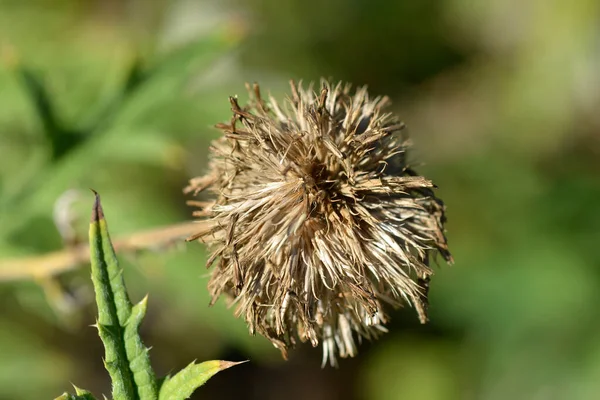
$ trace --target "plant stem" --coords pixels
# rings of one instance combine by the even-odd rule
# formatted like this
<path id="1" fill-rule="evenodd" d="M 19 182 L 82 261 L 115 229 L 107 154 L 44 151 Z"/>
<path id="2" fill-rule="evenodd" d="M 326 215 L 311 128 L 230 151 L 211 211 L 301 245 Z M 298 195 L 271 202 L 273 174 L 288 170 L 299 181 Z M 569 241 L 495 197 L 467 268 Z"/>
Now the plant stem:
<path id="1" fill-rule="evenodd" d="M 89 263 L 89 244 L 83 244 L 67 249 L 35 256 L 0 260 L 0 282 L 5 282 L 23 280 L 31 280 L 54 276 L 72 270 Z M 115 240 L 114 245 L 115 250 L 123 252 L 160 248 L 181 242 L 186 238 L 199 231 L 206 225 L 202 222 L 186 222 L 162 227 L 140 232 Z"/>

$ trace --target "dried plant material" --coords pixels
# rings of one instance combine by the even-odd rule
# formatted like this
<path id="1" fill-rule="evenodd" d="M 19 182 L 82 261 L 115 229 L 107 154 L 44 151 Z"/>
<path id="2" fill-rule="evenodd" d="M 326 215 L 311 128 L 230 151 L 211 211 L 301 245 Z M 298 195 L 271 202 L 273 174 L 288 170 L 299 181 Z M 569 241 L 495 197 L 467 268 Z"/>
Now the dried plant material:
<path id="1" fill-rule="evenodd" d="M 212 202 L 189 202 L 200 209 L 193 214 L 204 220 L 203 229 L 189 239 L 207 242 L 212 252 L 207 265 L 214 266 L 208 287 L 215 302 L 222 293 L 233 300 L 237 314 L 245 319 L 251 332 L 263 334 L 284 354 L 299 341 L 323 346 L 323 363 L 336 364 L 336 356 L 347 357 L 357 354 L 356 340 L 375 338 L 386 329 L 385 304 L 396 308 L 406 304 L 414 306 L 422 323 L 427 322 L 427 287 L 432 271 L 428 263 L 437 252 L 448 262 L 452 261 L 443 231 L 445 206 L 434 194 L 432 182 L 416 174 L 407 163 L 408 142 L 398 134 L 405 126 L 383 108 L 389 103 L 386 97 L 369 98 L 365 87 L 351 93 L 350 85 L 323 83 L 320 93 L 292 83 L 291 97 L 281 104 L 271 97 L 265 103 L 257 85 L 249 89 L 251 103 L 242 109 L 235 98 L 230 98 L 233 114 L 232 122 L 216 126 L 225 134 L 212 144 L 209 174 L 191 180 L 186 192 L 196 194 L 206 190 L 213 194 Z"/>

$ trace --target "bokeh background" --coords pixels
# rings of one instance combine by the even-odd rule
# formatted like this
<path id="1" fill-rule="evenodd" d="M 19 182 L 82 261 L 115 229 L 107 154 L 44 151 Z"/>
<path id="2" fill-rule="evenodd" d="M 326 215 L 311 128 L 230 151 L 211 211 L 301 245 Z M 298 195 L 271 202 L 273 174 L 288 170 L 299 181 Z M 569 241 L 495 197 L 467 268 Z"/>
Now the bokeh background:
<path id="1" fill-rule="evenodd" d="M 245 96 L 244 82 L 257 82 L 277 96 L 285 92 L 288 79 L 315 80 L 322 76 L 369 85 L 371 93 L 391 96 L 394 109 L 408 125 L 421 173 L 435 180 L 448 207 L 448 236 L 456 264 L 437 268 L 431 290 L 431 323 L 421 327 L 412 309 L 394 311 L 389 333 L 375 343 L 364 343 L 357 358 L 342 361 L 339 369 L 320 369 L 320 350 L 303 345 L 285 362 L 264 338 L 248 336 L 246 328 L 222 302 L 209 309 L 204 249 L 198 243 L 121 255 L 133 300 L 150 293 L 149 312 L 142 331 L 159 374 L 176 371 L 194 359 L 252 360 L 216 376 L 193 396 L 198 399 L 477 399 L 600 399 L 600 3 L 596 0 L 486 0 L 199 0 L 0 0 L 0 273 L 3 260 L 59 250 L 65 246 L 52 217 L 57 200 L 74 199 L 70 208 L 77 237 L 85 234 L 92 197 L 87 187 L 100 191 L 113 237 L 191 219 L 182 189 L 188 179 L 204 171 L 208 143 L 218 135 L 212 125 L 229 118 L 228 95 Z M 96 334 L 88 267 L 84 265 L 55 279 L 37 278 L 0 283 L 0 399 L 49 399 L 71 390 L 70 381 L 98 395 L 111 393 L 102 362 L 103 350 Z"/>

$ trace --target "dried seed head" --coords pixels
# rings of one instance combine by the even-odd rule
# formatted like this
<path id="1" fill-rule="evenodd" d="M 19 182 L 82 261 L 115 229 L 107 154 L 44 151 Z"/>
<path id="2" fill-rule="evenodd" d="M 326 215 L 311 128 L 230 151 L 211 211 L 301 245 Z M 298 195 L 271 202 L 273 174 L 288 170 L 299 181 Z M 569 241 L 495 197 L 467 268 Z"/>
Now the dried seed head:
<path id="1" fill-rule="evenodd" d="M 452 261 L 443 232 L 444 204 L 434 196 L 432 182 L 416 174 L 407 163 L 408 142 L 398 135 L 404 126 L 391 114 L 383 111 L 389 100 L 385 97 L 369 98 L 365 87 L 351 94 L 350 85 L 323 83 L 320 93 L 292 83 L 291 97 L 281 104 L 271 98 L 265 103 L 257 85 L 249 89 L 251 103 L 242 109 L 235 98 L 230 98 L 233 114 L 232 122 L 216 126 L 225 134 L 211 146 L 210 172 L 191 181 L 185 192 L 211 191 L 214 197 L 210 202 L 189 202 L 201 209 L 194 214 L 207 221 L 203 230 L 191 238 L 207 242 L 213 251 L 207 265 L 215 265 L 208 285 L 214 301 L 224 293 L 236 303 L 236 314 L 246 320 L 252 333 L 259 332 L 284 353 L 299 340 L 323 345 L 323 363 L 336 364 L 336 356 L 354 356 L 357 352 L 355 339 L 374 338 L 386 330 L 385 304 L 397 307 L 405 303 L 414 306 L 422 323 L 427 321 L 427 285 L 432 272 L 429 266 L 430 257 L 439 252 L 446 261 Z"/>

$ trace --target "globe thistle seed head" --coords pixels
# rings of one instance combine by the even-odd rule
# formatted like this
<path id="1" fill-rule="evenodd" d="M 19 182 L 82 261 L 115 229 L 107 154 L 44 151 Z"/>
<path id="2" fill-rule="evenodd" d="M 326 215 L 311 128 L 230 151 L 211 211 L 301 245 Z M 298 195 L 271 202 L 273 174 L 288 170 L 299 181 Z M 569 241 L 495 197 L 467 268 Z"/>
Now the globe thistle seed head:
<path id="1" fill-rule="evenodd" d="M 212 143 L 209 173 L 191 180 L 186 192 L 210 191 L 211 201 L 190 203 L 201 208 L 194 214 L 204 220 L 203 229 L 190 239 L 206 242 L 212 252 L 207 264 L 214 267 L 208 286 L 214 301 L 224 293 L 236 305 L 236 315 L 244 318 L 251 332 L 265 335 L 283 354 L 299 341 L 323 346 L 323 361 L 335 365 L 337 356 L 353 356 L 357 353 L 356 340 L 375 338 L 385 331 L 385 305 L 399 307 L 407 303 L 415 308 L 422 323 L 427 321 L 427 294 L 431 257 L 438 253 L 448 262 L 452 261 L 443 231 L 445 206 L 434 194 L 432 182 L 416 174 L 407 162 L 408 141 L 399 134 L 405 125 L 385 109 L 389 100 L 385 97 L 370 98 L 365 87 L 352 92 L 350 85 L 323 82 L 320 92 L 292 83 L 290 97 L 281 104 L 271 97 L 264 102 L 257 85 L 249 89 L 250 102 L 242 108 L 236 98 L 230 98 L 233 114 L 231 122 L 217 125 L 224 135 Z"/>

